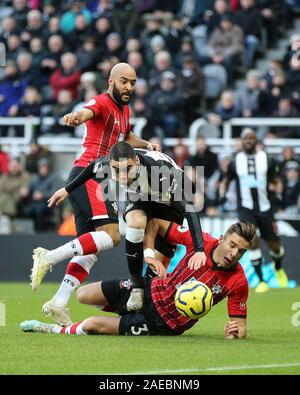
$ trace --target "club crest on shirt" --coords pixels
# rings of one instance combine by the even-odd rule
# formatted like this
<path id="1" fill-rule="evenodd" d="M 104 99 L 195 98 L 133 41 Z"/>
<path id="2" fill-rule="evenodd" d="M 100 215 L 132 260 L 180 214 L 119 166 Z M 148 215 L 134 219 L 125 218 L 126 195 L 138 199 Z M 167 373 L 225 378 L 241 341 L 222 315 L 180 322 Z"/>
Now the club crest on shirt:
<path id="1" fill-rule="evenodd" d="M 128 290 L 132 288 L 132 282 L 129 278 L 128 280 L 121 280 L 119 285 L 120 289 L 124 289 L 124 288 L 128 289 Z"/>
<path id="2" fill-rule="evenodd" d="M 240 302 L 240 309 L 242 310 L 246 310 L 247 306 L 247 302 L 245 300 L 244 302 Z"/>
<path id="3" fill-rule="evenodd" d="M 183 233 L 187 232 L 189 229 L 189 228 L 183 225 L 181 225 L 177 227 L 178 232 Z"/>
<path id="4" fill-rule="evenodd" d="M 118 207 L 116 202 L 115 201 L 111 203 L 111 205 L 115 214 L 118 214 Z"/>
<path id="5" fill-rule="evenodd" d="M 213 295 L 217 295 L 221 293 L 222 289 L 222 287 L 221 286 L 217 284 L 213 284 L 211 288 L 212 293 Z"/>

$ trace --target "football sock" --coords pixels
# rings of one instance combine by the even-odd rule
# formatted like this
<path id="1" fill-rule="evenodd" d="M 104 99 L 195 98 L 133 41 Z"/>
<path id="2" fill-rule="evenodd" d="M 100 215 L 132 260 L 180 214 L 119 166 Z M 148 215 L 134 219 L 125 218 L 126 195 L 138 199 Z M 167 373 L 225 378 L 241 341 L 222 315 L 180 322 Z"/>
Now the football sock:
<path id="1" fill-rule="evenodd" d="M 262 269 L 262 261 L 263 263 L 262 253 L 260 249 L 259 248 L 254 250 L 249 250 L 249 256 L 256 273 L 258 275 L 260 282 L 265 281 L 263 280 Z"/>
<path id="2" fill-rule="evenodd" d="M 263 278 L 261 267 L 262 265 L 262 259 L 264 258 L 260 258 L 256 260 L 253 260 L 251 261 L 257 275 L 258 275 L 260 282 L 264 281 Z"/>
<path id="3" fill-rule="evenodd" d="M 92 254 L 93 255 L 74 257 L 70 263 L 68 264 L 66 273 L 57 293 L 55 294 L 54 298 L 58 305 L 63 306 L 63 307 L 67 305 L 72 294 L 80 284 L 82 284 L 88 275 L 92 267 L 97 260 L 97 256 Z"/>
<path id="4" fill-rule="evenodd" d="M 129 271 L 133 285 L 133 287 L 137 287 L 139 288 L 143 287 L 142 275 L 143 267 L 143 249 L 144 229 L 135 229 L 127 227 L 126 234 L 126 253 Z"/>
<path id="5" fill-rule="evenodd" d="M 57 264 L 63 260 L 71 258 L 75 256 L 79 256 L 93 254 L 112 248 L 113 248 L 113 241 L 111 237 L 107 232 L 103 231 L 98 232 L 92 232 L 86 233 L 79 237 L 55 249 L 48 252 L 45 256 L 48 261 L 53 265 Z"/>
<path id="6" fill-rule="evenodd" d="M 87 335 L 87 333 L 82 329 L 83 323 L 83 321 L 80 321 L 69 326 L 59 327 L 56 329 L 52 328 L 54 329 L 52 330 L 54 333 L 68 334 Z M 59 332 L 58 330 L 59 328 Z M 55 329 L 55 332 L 54 331 Z"/>
<path id="7" fill-rule="evenodd" d="M 284 256 L 285 251 L 283 246 L 280 246 L 280 248 L 278 252 L 274 252 L 273 250 L 269 250 L 269 253 L 271 257 L 272 257 L 275 264 L 275 269 L 276 271 L 280 269 L 281 269 L 282 265 L 282 261 Z"/>

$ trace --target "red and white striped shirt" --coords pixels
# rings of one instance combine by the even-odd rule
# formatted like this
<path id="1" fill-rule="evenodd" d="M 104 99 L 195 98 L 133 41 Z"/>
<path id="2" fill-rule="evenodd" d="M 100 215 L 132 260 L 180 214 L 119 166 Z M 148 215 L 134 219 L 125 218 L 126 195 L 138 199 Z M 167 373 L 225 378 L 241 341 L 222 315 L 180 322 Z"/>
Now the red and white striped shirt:
<path id="1" fill-rule="evenodd" d="M 187 248 L 187 253 L 184 258 L 180 261 L 175 270 L 164 279 L 158 278 L 154 278 L 151 283 L 151 295 L 155 306 L 159 314 L 169 327 L 173 329 L 176 333 L 181 333 L 193 326 L 198 320 L 191 320 L 182 316 L 176 309 L 175 304 L 176 285 L 177 286 L 193 279 L 203 282 L 212 290 L 213 296 L 213 306 L 228 296 L 228 315 L 231 317 L 237 317 L 246 318 L 247 314 L 248 282 L 243 269 L 239 263 L 230 270 L 226 270 L 218 268 L 212 259 L 213 250 L 217 247 L 219 240 L 214 238 L 207 233 L 203 233 L 204 245 L 204 249 L 207 259 L 205 265 L 196 270 L 188 268 L 188 261 L 193 253 L 193 244 L 191 235 L 188 229 L 185 231 L 182 226 L 173 223 L 168 236 L 168 241 L 174 244 L 184 244 Z"/>
<path id="2" fill-rule="evenodd" d="M 118 106 L 106 92 L 91 99 L 84 107 L 93 111 L 95 117 L 85 122 L 86 130 L 83 137 L 83 148 L 81 156 L 75 161 L 74 165 L 77 167 L 87 167 L 91 161 L 103 156 L 107 156 L 112 146 L 116 143 L 125 139 L 126 134 L 131 131 L 131 127 L 129 119 L 129 109 L 127 105 L 122 106 Z"/>

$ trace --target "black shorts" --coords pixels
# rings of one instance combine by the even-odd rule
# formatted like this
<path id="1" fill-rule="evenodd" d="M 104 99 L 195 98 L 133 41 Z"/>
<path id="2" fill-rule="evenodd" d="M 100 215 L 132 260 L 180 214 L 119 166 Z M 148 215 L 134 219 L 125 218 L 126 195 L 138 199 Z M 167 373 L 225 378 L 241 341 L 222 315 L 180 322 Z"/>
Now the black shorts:
<path id="1" fill-rule="evenodd" d="M 116 202 L 104 197 L 104 193 L 108 194 L 108 190 L 106 188 L 103 192 L 103 187 L 100 182 L 104 180 L 94 177 L 84 184 L 75 189 L 70 195 L 70 200 L 74 213 L 77 235 L 78 236 L 88 232 L 94 231 L 96 227 L 111 223 L 118 223 L 118 207 Z M 74 167 L 71 171 L 67 182 L 73 181 L 84 168 L 80 167 Z M 108 185 L 107 181 L 105 185 Z"/>
<path id="2" fill-rule="evenodd" d="M 238 217 L 241 222 L 250 223 L 254 225 L 259 229 L 261 236 L 264 240 L 278 241 L 280 240 L 278 234 L 277 226 L 271 210 L 265 212 L 261 212 L 257 213 L 254 211 L 243 207 L 238 209 Z"/>
<path id="3" fill-rule="evenodd" d="M 139 210 L 144 211 L 148 219 L 153 218 L 157 218 L 172 222 L 176 222 L 178 224 L 183 224 L 184 216 L 176 211 L 173 207 L 160 203 L 153 202 L 149 201 L 139 201 L 141 200 L 135 202 L 127 201 L 125 210 L 124 215 L 124 219 L 125 221 L 126 214 L 134 210 Z"/>
<path id="4" fill-rule="evenodd" d="M 131 280 L 125 279 L 120 280 L 115 280 L 103 281 L 101 284 L 102 291 L 109 304 L 121 317 L 119 331 L 119 335 L 133 335 L 137 336 L 150 335 L 166 335 L 170 336 L 177 335 L 164 321 L 160 316 L 157 311 L 152 300 L 150 288 L 151 279 L 144 279 L 144 284 L 145 300 L 143 310 L 140 312 L 136 312 L 128 313 L 126 309 L 126 304 L 129 298 L 132 288 Z"/>

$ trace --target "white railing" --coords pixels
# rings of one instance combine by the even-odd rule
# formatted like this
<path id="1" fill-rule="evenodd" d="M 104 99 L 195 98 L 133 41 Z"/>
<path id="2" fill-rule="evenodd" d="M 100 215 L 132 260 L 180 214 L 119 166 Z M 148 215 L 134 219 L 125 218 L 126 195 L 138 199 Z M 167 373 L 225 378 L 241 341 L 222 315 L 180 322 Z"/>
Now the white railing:
<path id="1" fill-rule="evenodd" d="M 212 138 L 205 136 L 208 145 L 217 153 L 230 154 L 234 151 L 236 140 L 231 138 L 232 134 L 232 127 L 237 126 L 296 126 L 300 127 L 300 118 L 235 118 L 223 123 L 223 138 Z M 14 155 L 18 155 L 29 151 L 29 144 L 33 136 L 34 127 L 41 124 L 41 119 L 37 117 L 28 118 L 26 117 L 13 118 L 7 117 L 0 117 L 0 125 L 13 126 L 24 126 L 24 137 L 0 137 L 0 144 L 6 147 L 7 151 Z M 81 148 L 82 138 L 61 136 L 48 136 L 39 137 L 39 143 L 48 146 L 49 151 L 60 153 L 72 153 L 77 154 Z M 164 145 L 169 146 L 174 146 L 180 141 L 187 145 L 191 154 L 195 153 L 196 147 L 195 142 L 198 134 L 199 128 L 207 123 L 206 119 L 199 118 L 194 121 L 190 127 L 189 134 L 186 138 L 164 138 Z M 300 154 L 300 138 L 298 139 L 264 139 L 267 152 L 274 154 L 278 154 L 282 152 L 283 146 L 292 145 L 296 153 Z M 137 136 L 141 136 L 141 132 L 148 121 L 144 118 L 131 118 L 131 123 Z M 50 117 L 43 117 L 43 125 L 52 125 L 55 123 L 54 118 Z"/>
<path id="2" fill-rule="evenodd" d="M 0 117 L 0 130 L 2 126 L 24 126 L 24 135 L 21 137 L 0 137 L 0 144 L 6 147 L 7 151 L 14 155 L 18 155 L 21 153 L 29 153 L 29 145 L 34 135 L 34 127 L 41 124 L 41 118 L 37 117 Z M 65 136 L 48 135 L 38 137 L 39 144 L 47 146 L 50 151 L 60 153 L 77 153 L 81 148 L 82 138 Z M 132 118 L 130 121 L 136 134 L 140 136 L 143 129 L 147 122 L 146 118 Z M 43 117 L 42 121 L 43 125 L 48 126 L 55 124 L 55 119 L 52 117 Z"/>

